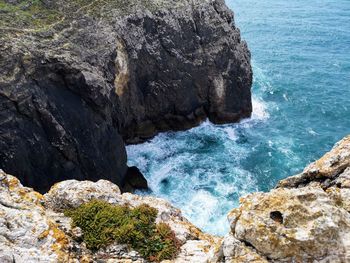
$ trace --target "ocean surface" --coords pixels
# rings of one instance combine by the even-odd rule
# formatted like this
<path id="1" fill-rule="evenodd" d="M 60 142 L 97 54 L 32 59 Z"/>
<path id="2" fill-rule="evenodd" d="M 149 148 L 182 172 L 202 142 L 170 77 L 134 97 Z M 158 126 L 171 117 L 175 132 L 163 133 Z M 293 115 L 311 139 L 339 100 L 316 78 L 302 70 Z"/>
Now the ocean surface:
<path id="1" fill-rule="evenodd" d="M 182 210 L 186 217 L 206 232 L 222 235 L 228 232 L 226 214 L 239 204 L 239 197 L 255 191 L 267 191 L 275 186 L 278 180 L 300 172 L 309 163 L 321 156 L 332 147 L 334 143 L 350 133 L 350 0 L 227 0 L 228 6 L 234 10 L 236 24 L 241 30 L 242 37 L 247 41 L 252 54 L 252 61 L 254 74 L 253 95 L 253 103 L 254 111 L 252 117 L 235 124 L 217 126 L 207 122 L 189 131 L 164 133 L 141 145 L 128 146 L 129 165 L 137 165 L 147 178 L 152 191 L 148 194 L 167 199 Z"/>

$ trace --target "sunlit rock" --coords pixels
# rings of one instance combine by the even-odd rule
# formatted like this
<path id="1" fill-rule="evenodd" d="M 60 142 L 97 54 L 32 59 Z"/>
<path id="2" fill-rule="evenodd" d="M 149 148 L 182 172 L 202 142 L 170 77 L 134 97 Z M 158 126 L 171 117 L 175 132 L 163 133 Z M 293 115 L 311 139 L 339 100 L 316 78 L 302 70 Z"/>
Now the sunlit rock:
<path id="1" fill-rule="evenodd" d="M 349 183 L 350 151 L 350 135 L 335 145 L 332 150 L 320 159 L 308 166 L 303 173 L 283 180 L 278 184 L 278 188 L 266 193 L 254 193 L 242 198 L 240 207 L 231 211 L 228 216 L 231 228 L 232 236 L 270 261 L 275 262 L 307 262 L 311 261 L 324 262 L 348 262 L 350 257 L 350 192 L 348 188 Z M 231 248 L 226 254 L 235 251 Z"/>
<path id="2" fill-rule="evenodd" d="M 66 208 L 73 208 L 94 199 L 104 200 L 109 203 L 136 207 L 142 204 L 147 204 L 158 209 L 156 222 L 165 222 L 171 227 L 180 243 L 179 255 L 173 260 L 163 262 L 226 263 L 304 262 L 348 262 L 350 257 L 350 190 L 348 186 L 350 141 L 348 136 L 335 146 L 332 150 L 319 160 L 312 164 L 300 175 L 283 180 L 276 189 L 266 193 L 253 193 L 241 198 L 241 205 L 229 213 L 228 218 L 232 230 L 223 238 L 205 234 L 183 217 L 181 211 L 164 200 L 148 196 L 141 196 L 128 193 L 121 194 L 119 187 L 105 179 L 95 182 L 70 180 L 55 184 L 48 193 L 43 196 L 29 188 L 23 187 L 17 178 L 0 171 L 0 262 L 100 262 L 148 262 L 140 254 L 124 244 L 113 243 L 96 251 L 90 251 L 82 240 L 82 229 L 71 226 L 71 220 L 62 213 Z"/>
<path id="3" fill-rule="evenodd" d="M 9 262 L 53 262 L 66 261 L 69 257 L 67 252 L 68 244 L 68 238 L 64 232 L 59 229 L 55 221 L 46 215 L 44 207 L 42 206 L 43 198 L 39 193 L 35 192 L 31 189 L 22 186 L 17 178 L 6 174 L 0 169 L 0 262 L 6 263 Z"/>
<path id="4" fill-rule="evenodd" d="M 295 176 L 292 176 L 280 181 L 277 187 L 294 187 L 303 186 L 316 181 L 322 182 L 325 188 L 336 184 L 341 187 L 350 187 L 350 169 L 349 171 L 350 163 L 350 134 L 336 144 L 330 152 L 326 153 L 323 157 L 316 161 L 310 164 L 302 173 Z"/>
<path id="5" fill-rule="evenodd" d="M 222 245 L 222 258 L 225 263 L 253 263 L 251 262 L 258 263 L 267 263 L 268 261 L 262 256 L 257 253 L 254 248 L 248 246 L 234 237 L 232 234 L 227 234 L 224 238 Z"/>
<path id="6" fill-rule="evenodd" d="M 180 210 L 175 208 L 165 201 L 158 198 L 137 196 L 129 193 L 121 194 L 119 188 L 114 184 L 103 179 L 97 182 L 69 180 L 54 185 L 48 193 L 43 196 L 29 188 L 23 187 L 18 179 L 0 171 L 0 262 L 58 262 L 95 262 L 102 259 L 106 262 L 146 262 L 137 252 L 122 244 L 114 244 L 94 252 L 89 250 L 81 240 L 82 232 L 78 227 L 71 228 L 71 220 L 62 213 L 65 209 L 76 207 L 93 199 L 103 200 L 115 204 L 128 205 L 132 207 L 147 204 L 158 209 L 157 222 L 164 222 L 170 225 L 176 236 L 182 242 L 178 257 L 173 262 L 212 262 L 219 248 L 220 238 L 205 234 L 183 217 Z"/>
<path id="7" fill-rule="evenodd" d="M 336 201 L 321 188 L 313 187 L 306 187 L 299 189 L 277 189 L 267 193 L 256 193 L 249 195 L 241 200 L 241 206 L 229 214 L 229 219 L 231 223 L 231 229 L 233 234 L 237 239 L 249 244 L 257 250 L 260 254 L 265 256 L 270 259 L 290 262 L 294 260 L 304 262 L 314 259 L 331 260 L 345 260 L 346 253 L 350 253 L 350 215 L 346 210 L 338 206 Z"/>

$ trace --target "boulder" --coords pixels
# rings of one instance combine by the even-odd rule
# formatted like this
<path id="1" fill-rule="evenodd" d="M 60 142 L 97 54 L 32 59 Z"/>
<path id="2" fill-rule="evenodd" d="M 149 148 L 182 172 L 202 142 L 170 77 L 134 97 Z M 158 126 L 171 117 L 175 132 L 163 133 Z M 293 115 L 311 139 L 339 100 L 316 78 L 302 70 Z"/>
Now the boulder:
<path id="1" fill-rule="evenodd" d="M 135 189 L 147 190 L 148 188 L 148 184 L 146 179 L 140 171 L 136 166 L 132 166 L 134 167 L 129 167 L 125 176 L 124 181 L 122 184 L 122 188 L 123 192 L 134 192 Z"/>

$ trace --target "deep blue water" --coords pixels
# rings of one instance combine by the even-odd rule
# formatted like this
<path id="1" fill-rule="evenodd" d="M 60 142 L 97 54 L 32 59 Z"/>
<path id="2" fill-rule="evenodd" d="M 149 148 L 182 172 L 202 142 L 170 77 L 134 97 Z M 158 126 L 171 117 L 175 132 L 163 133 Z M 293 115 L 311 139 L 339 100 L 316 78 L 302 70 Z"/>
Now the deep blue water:
<path id="1" fill-rule="evenodd" d="M 252 118 L 236 124 L 216 126 L 207 122 L 196 128 L 183 132 L 161 134 L 149 142 L 134 146 L 128 146 L 129 164 L 138 166 L 148 179 L 153 195 L 167 199 L 182 210 L 187 218 L 207 232 L 224 235 L 228 229 L 226 215 L 232 208 L 237 206 L 239 197 L 253 191 L 266 191 L 274 187 L 278 180 L 299 172 L 310 162 L 316 159 L 331 148 L 334 143 L 350 132 L 350 0 L 228 0 L 227 4 L 235 11 L 236 26 L 240 26 L 242 37 L 247 41 L 251 51 L 254 76 L 253 92 L 254 96 L 254 112 Z"/>

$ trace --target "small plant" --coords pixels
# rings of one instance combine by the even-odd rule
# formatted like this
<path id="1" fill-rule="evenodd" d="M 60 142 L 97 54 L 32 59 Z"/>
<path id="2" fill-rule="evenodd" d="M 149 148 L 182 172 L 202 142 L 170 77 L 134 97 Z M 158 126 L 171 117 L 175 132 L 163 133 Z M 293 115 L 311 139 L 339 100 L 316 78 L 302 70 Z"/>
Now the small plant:
<path id="1" fill-rule="evenodd" d="M 174 233 L 168 225 L 164 223 L 155 224 L 158 210 L 147 205 L 141 205 L 135 208 L 131 208 L 127 206 L 113 205 L 103 201 L 93 200 L 74 209 L 65 210 L 65 215 L 71 217 L 73 226 L 77 226 L 81 228 L 83 232 L 83 240 L 89 249 L 96 250 L 105 247 L 114 242 L 122 244 L 127 244 L 140 253 L 145 258 L 149 260 L 158 262 L 167 259 L 173 259 L 178 253 L 180 244 Z"/>

